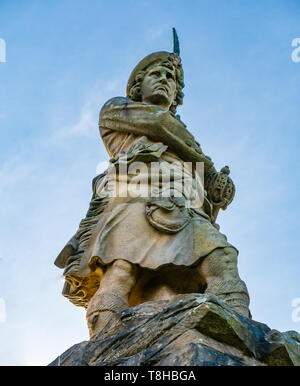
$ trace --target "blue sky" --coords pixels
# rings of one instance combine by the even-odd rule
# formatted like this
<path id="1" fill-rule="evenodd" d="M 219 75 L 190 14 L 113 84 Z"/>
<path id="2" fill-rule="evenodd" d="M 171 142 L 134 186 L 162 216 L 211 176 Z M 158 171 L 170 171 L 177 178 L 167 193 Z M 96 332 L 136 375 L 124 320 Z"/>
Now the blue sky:
<path id="1" fill-rule="evenodd" d="M 6 309 L 6 320 L 0 319 L 0 365 L 45 365 L 72 345 L 88 338 L 84 310 L 74 306 L 61 296 L 63 282 L 62 272 L 53 265 L 55 257 L 75 231 L 88 206 L 91 194 L 91 180 L 96 174 L 97 164 L 109 160 L 99 136 L 97 124 L 100 108 L 109 98 L 125 94 L 127 79 L 132 69 L 143 56 L 154 51 L 172 49 L 171 28 L 175 26 L 179 34 L 186 86 L 184 103 L 179 113 L 206 153 L 212 157 L 218 170 L 228 163 L 237 188 L 236 198 L 227 211 L 221 213 L 218 220 L 222 231 L 239 250 L 239 271 L 249 288 L 253 318 L 279 330 L 300 330 L 300 323 L 292 320 L 292 300 L 300 297 L 299 279 L 300 267 L 299 239 L 300 129 L 300 64 L 292 61 L 292 40 L 300 36 L 300 3 L 296 0 L 259 1 L 245 0 L 180 0 L 117 0 L 109 2 L 100 0 L 54 0 L 50 2 L 39 0 L 0 0 L 0 37 L 7 42 L 6 63 L 0 63 L 0 120 L 1 130 L 0 153 L 0 298 Z"/>

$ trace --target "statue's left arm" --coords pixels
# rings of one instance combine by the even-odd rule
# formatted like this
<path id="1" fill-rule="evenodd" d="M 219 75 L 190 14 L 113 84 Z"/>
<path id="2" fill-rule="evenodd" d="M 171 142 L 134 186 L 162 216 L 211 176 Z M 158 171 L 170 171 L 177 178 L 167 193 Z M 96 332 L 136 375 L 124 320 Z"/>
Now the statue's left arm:
<path id="1" fill-rule="evenodd" d="M 233 199 L 235 191 L 235 187 L 229 175 L 229 168 L 225 167 L 218 173 L 211 159 L 203 153 L 199 143 L 195 141 L 194 137 L 187 129 L 184 123 L 167 111 L 162 110 L 159 106 L 148 105 L 132 101 L 128 98 L 118 97 L 110 100 L 104 105 L 100 113 L 99 127 L 103 140 L 112 132 L 117 131 L 121 133 L 130 133 L 138 135 L 144 135 L 155 141 L 162 142 L 177 154 L 185 161 L 190 162 L 204 162 L 204 183 L 208 199 L 211 203 L 213 208 L 213 217 L 215 221 L 219 209 L 225 210 Z"/>
<path id="2" fill-rule="evenodd" d="M 199 145 L 197 145 L 193 136 L 186 128 L 184 124 L 173 115 L 157 106 L 132 101 L 128 98 L 118 97 L 110 100 L 101 108 L 99 123 L 100 133 L 105 144 L 108 136 L 112 133 L 117 131 L 122 134 L 129 133 L 141 136 L 146 136 L 153 141 L 162 142 L 171 150 L 178 154 L 182 160 L 189 162 L 203 162 L 205 171 L 207 171 L 213 166 L 213 162 L 207 157 L 203 153 Z M 109 153 L 111 149 L 107 149 Z"/>

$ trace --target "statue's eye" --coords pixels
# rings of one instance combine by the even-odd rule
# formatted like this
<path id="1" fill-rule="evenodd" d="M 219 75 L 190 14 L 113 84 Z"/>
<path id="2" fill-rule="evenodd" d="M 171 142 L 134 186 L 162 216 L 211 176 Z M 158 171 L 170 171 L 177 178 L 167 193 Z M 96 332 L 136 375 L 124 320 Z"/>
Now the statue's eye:
<path id="1" fill-rule="evenodd" d="M 157 77 L 156 78 L 160 76 L 160 72 L 156 71 L 154 73 L 153 71 L 150 75 L 153 77 Z"/>
<path id="2" fill-rule="evenodd" d="M 168 72 L 166 76 L 168 80 L 169 79 L 175 80 L 175 79 L 173 74 Z"/>

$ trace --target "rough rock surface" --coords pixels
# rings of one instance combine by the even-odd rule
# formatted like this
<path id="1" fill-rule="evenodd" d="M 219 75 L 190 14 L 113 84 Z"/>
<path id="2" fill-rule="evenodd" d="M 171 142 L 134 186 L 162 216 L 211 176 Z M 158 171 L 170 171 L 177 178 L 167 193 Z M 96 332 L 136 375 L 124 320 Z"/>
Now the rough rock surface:
<path id="1" fill-rule="evenodd" d="M 241 316 L 232 310 L 221 300 L 214 295 L 191 294 L 176 296 L 168 301 L 156 301 L 144 303 L 136 307 L 127 309 L 116 315 L 119 319 L 111 320 L 95 339 L 74 345 L 52 362 L 50 366 L 158 366 L 294 366 L 300 366 L 300 335 L 295 331 L 281 332 L 271 329 L 266 325 Z"/>

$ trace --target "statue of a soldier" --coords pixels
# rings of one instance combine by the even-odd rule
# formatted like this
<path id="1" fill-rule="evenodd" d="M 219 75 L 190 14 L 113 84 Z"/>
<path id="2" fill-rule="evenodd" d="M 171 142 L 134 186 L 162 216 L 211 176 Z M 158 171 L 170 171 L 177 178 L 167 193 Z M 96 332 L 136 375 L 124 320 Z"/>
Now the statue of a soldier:
<path id="1" fill-rule="evenodd" d="M 110 164 L 117 173 L 111 174 L 108 170 L 93 180 L 93 196 L 85 219 L 81 221 L 78 231 L 61 252 L 55 262 L 57 266 L 64 269 L 65 283 L 63 294 L 76 305 L 83 306 L 87 309 L 87 320 L 92 339 L 118 311 L 150 300 L 165 299 L 177 294 L 197 292 L 215 294 L 225 301 L 232 309 L 246 317 L 250 317 L 248 292 L 245 284 L 239 277 L 237 266 L 238 252 L 219 231 L 215 221 L 219 208 L 225 209 L 233 198 L 235 189 L 227 166 L 217 173 L 210 158 L 204 155 L 199 145 L 176 113 L 176 108 L 183 102 L 183 72 L 178 48 L 177 53 L 161 52 L 152 53 L 139 62 L 130 76 L 127 86 L 127 97 L 117 97 L 108 101 L 101 109 L 99 124 L 101 137 L 111 158 Z M 112 174 L 124 191 L 132 182 L 129 172 L 126 180 L 120 171 L 125 163 L 127 172 L 133 162 L 143 163 L 150 171 L 150 165 L 156 162 L 174 171 L 171 178 L 172 194 L 163 194 L 166 186 L 161 178 L 147 197 L 138 197 L 126 194 L 110 195 Z M 185 191 L 179 199 L 176 195 L 176 171 L 186 162 L 193 166 L 184 170 L 196 188 Z M 194 167 L 195 163 L 203 163 L 204 183 Z M 144 178 L 143 184 L 150 185 L 149 178 Z"/>

